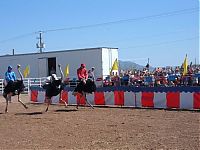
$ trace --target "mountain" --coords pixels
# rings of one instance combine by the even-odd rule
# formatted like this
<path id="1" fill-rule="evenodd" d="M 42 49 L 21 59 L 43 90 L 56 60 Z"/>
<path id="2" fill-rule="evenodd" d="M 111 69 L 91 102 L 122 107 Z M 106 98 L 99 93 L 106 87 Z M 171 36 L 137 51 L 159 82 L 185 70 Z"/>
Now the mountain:
<path id="1" fill-rule="evenodd" d="M 143 70 L 143 69 L 145 66 L 140 65 L 130 61 L 123 61 L 119 60 L 119 68 L 123 70 L 130 70 L 134 69 L 139 70 Z M 150 70 L 153 70 L 154 68 L 155 67 L 151 67 L 150 65 Z"/>

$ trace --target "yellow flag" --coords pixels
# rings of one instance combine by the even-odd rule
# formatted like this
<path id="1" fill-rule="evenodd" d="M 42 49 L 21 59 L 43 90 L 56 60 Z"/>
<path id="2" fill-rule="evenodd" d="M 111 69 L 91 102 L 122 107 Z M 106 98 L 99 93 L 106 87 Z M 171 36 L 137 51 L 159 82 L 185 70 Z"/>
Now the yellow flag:
<path id="1" fill-rule="evenodd" d="M 65 73 L 64 71 L 66 78 L 69 74 L 69 64 L 67 64 L 65 68 Z"/>
<path id="2" fill-rule="evenodd" d="M 25 79 L 30 73 L 30 66 L 28 64 L 23 72 Z"/>
<path id="3" fill-rule="evenodd" d="M 114 70 L 118 70 L 118 62 L 116 58 L 114 62 L 111 70 L 110 73 L 112 76 L 112 73 Z"/>
<path id="4" fill-rule="evenodd" d="M 186 75 L 188 71 L 187 69 L 188 65 L 187 54 L 184 60 L 183 67 L 184 71 L 183 69 L 183 75 Z"/>

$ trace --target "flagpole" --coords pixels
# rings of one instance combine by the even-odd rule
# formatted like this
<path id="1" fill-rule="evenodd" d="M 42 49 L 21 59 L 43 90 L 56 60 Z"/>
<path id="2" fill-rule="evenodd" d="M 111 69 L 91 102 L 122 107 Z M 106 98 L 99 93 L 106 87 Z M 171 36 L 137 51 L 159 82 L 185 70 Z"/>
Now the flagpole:
<path id="1" fill-rule="evenodd" d="M 196 67 L 196 56 L 195 58 L 195 69 Z"/>

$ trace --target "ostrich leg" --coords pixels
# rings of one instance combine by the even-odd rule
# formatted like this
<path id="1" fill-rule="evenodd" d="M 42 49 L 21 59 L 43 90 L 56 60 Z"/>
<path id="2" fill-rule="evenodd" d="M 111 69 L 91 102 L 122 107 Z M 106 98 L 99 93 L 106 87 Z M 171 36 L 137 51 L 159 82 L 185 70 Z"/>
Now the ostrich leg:
<path id="1" fill-rule="evenodd" d="M 21 81 L 23 81 L 23 76 L 20 70 L 20 66 L 21 67 L 18 63 L 17 68 L 17 69 L 21 79 Z M 21 93 L 18 93 L 18 102 L 20 102 L 24 107 L 25 109 L 29 108 L 19 99 L 19 94 Z M 22 83 L 23 83 L 24 82 L 22 82 Z"/>
<path id="2" fill-rule="evenodd" d="M 58 65 L 61 76 L 61 90 L 64 83 L 64 82 L 63 79 L 64 81 L 64 76 L 63 72 L 61 68 L 61 65 L 59 63 Z M 68 105 L 66 102 L 67 101 L 62 100 L 62 93 L 61 95 L 62 91 L 62 89 L 59 94 L 59 99 L 63 102 L 64 102 L 66 108 Z"/>
<path id="3" fill-rule="evenodd" d="M 8 111 L 8 103 L 9 99 L 7 94 L 6 100 L 6 104 L 5 113 L 9 112 Z"/>
<path id="4" fill-rule="evenodd" d="M 18 102 L 19 102 L 23 105 L 25 109 L 29 109 L 28 108 L 19 98 L 19 93 L 18 96 Z"/>
<path id="5" fill-rule="evenodd" d="M 84 92 L 83 91 L 83 95 L 85 98 L 86 103 L 93 109 L 95 108 L 90 104 L 91 103 L 87 101 L 86 93 Z"/>
<path id="6" fill-rule="evenodd" d="M 6 104 L 5 113 L 9 112 L 8 111 L 8 102 L 11 101 L 11 97 L 12 93 L 10 93 L 6 95 Z"/>
<path id="7" fill-rule="evenodd" d="M 47 112 L 50 104 L 50 102 L 49 98 L 46 98 L 47 102 L 47 106 L 45 112 Z"/>

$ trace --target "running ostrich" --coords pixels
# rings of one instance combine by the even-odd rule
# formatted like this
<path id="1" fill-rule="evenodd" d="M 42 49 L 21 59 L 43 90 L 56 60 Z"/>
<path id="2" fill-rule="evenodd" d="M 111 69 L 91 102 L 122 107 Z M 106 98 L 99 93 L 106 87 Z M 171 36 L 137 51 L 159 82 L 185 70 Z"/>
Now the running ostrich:
<path id="1" fill-rule="evenodd" d="M 80 82 L 79 83 L 73 92 L 72 95 L 76 96 L 79 93 L 81 96 L 82 98 L 83 96 L 87 104 L 88 103 L 94 110 L 94 108 L 87 100 L 86 94 L 87 96 L 87 94 L 91 94 L 96 91 L 96 86 L 94 80 L 94 78 L 88 78 L 87 70 L 85 68 L 85 64 L 81 64 L 81 66 L 78 70 L 77 68 L 77 75 L 79 79 Z M 78 99 L 77 106 L 77 110 L 79 105 L 79 101 Z"/>
<path id="2" fill-rule="evenodd" d="M 61 92 L 64 88 L 64 84 L 63 81 L 64 77 L 61 67 L 60 63 L 59 65 L 58 65 L 61 76 L 61 79 L 58 79 L 56 75 L 57 74 L 52 74 L 51 76 L 47 77 L 47 81 L 46 82 L 43 86 L 43 88 L 47 91 L 44 93 L 46 93 L 45 95 L 47 103 L 47 107 L 45 111 L 47 112 L 50 104 L 51 104 L 51 98 L 54 96 L 58 96 L 56 95 L 60 94 L 59 97 L 60 100 L 64 102 L 66 107 L 67 107 L 67 103 L 61 99 Z"/>
<path id="3" fill-rule="evenodd" d="M 23 81 L 23 76 L 20 70 L 20 65 L 17 65 L 17 69 L 20 76 L 20 80 L 16 80 L 11 83 L 9 83 L 5 86 L 4 90 L 3 95 L 6 100 L 6 104 L 5 113 L 9 112 L 8 111 L 8 101 L 12 102 L 11 101 L 11 96 L 18 95 L 18 102 L 20 102 L 24 107 L 25 108 L 27 109 L 28 108 L 19 98 L 20 93 L 23 92 L 25 87 Z"/>

